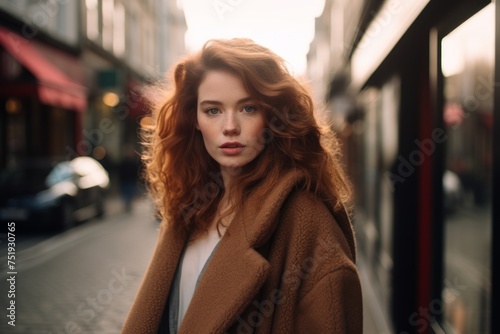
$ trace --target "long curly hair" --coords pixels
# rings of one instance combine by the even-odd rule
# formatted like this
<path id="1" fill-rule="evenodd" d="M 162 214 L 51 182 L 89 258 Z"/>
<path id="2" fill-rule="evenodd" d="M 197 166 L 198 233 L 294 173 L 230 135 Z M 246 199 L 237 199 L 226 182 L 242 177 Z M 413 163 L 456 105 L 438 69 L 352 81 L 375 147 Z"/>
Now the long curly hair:
<path id="1" fill-rule="evenodd" d="M 350 200 L 351 190 L 342 168 L 340 146 L 330 127 L 320 126 L 314 115 L 314 106 L 309 90 L 295 79 L 287 69 L 284 60 L 268 49 L 259 45 L 248 39 L 231 39 L 227 40 L 212 40 L 206 43 L 201 51 L 183 59 L 173 69 L 173 78 L 169 86 L 156 84 L 156 94 L 164 99 L 152 104 L 151 124 L 143 130 L 143 137 L 145 146 L 142 157 L 145 167 L 145 176 L 148 188 L 164 223 L 173 224 L 178 232 L 195 235 L 206 229 L 216 217 L 219 204 L 225 192 L 219 165 L 206 151 L 201 133 L 195 128 L 196 120 L 198 88 L 208 71 L 227 71 L 238 76 L 252 98 L 259 102 L 265 114 L 266 124 L 261 137 L 266 147 L 252 162 L 238 169 L 232 185 L 230 199 L 236 199 L 224 215 L 240 210 L 247 196 L 265 196 L 276 184 L 284 173 L 293 169 L 299 169 L 305 177 L 303 188 L 316 194 L 325 201 L 333 202 L 336 210 Z"/>

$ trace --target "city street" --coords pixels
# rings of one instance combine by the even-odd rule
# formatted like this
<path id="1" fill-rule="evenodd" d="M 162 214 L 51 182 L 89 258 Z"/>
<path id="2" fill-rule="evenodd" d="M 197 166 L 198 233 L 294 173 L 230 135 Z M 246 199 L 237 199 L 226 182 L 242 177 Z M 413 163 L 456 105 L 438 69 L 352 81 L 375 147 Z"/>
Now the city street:
<path id="1" fill-rule="evenodd" d="M 7 275 L 7 252 L 5 245 L 7 239 L 3 235 L 0 259 L 1 279 L 0 286 L 2 315 L 0 325 L 0 333 L 26 333 L 49 334 L 76 333 L 119 333 L 126 315 L 138 288 L 156 242 L 158 224 L 154 219 L 152 205 L 147 199 L 141 199 L 135 202 L 133 212 L 127 213 L 123 212 L 121 203 L 113 197 L 107 204 L 107 213 L 104 218 L 91 220 L 65 232 L 37 238 L 33 236 L 26 238 L 16 233 L 16 244 L 15 279 L 8 281 L 11 275 Z M 15 301 L 15 328 L 7 323 L 13 319 L 7 317 L 12 301 Z M 14 290 L 15 297 L 9 292 Z"/>

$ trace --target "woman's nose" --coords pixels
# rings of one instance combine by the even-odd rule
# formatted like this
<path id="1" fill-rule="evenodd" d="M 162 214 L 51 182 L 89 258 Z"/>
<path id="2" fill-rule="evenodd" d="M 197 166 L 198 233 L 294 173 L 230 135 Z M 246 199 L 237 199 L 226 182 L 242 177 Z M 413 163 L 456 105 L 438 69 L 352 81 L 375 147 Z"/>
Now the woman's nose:
<path id="1" fill-rule="evenodd" d="M 235 113 L 227 113 L 225 118 L 224 121 L 224 126 L 223 131 L 224 135 L 235 135 L 239 134 L 240 130 L 239 123 L 237 116 Z"/>

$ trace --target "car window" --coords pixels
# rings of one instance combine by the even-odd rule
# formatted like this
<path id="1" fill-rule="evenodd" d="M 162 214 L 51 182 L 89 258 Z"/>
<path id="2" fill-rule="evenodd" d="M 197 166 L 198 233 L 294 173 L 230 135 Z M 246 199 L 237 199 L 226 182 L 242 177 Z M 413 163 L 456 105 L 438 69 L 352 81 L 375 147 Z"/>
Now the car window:
<path id="1" fill-rule="evenodd" d="M 46 185 L 50 187 L 60 182 L 71 179 L 72 175 L 73 177 L 73 172 L 70 166 L 69 162 L 62 162 L 57 164 L 56 164 L 49 174 L 46 179 Z"/>

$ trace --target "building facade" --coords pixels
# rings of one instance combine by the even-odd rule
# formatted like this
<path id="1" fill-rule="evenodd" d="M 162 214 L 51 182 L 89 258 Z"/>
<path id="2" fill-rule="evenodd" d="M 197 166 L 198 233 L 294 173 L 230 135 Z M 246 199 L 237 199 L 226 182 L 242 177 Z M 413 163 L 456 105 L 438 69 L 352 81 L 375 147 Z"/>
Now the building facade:
<path id="1" fill-rule="evenodd" d="M 87 90 L 84 84 L 83 73 L 79 56 L 79 26 L 77 2 L 64 2 L 0 1 L 0 56 L 1 60 L 0 83 L 0 168 L 17 163 L 28 157 L 64 157 L 66 146 L 74 147 L 76 140 L 76 130 L 87 105 Z M 53 128 L 60 129 L 53 132 Z"/>
<path id="2" fill-rule="evenodd" d="M 186 28 L 182 9 L 178 7 L 176 0 L 168 1 L 151 0 L 147 1 L 95 0 L 69 1 L 56 0 L 42 1 L 18 1 L 0 0 L 0 54 L 2 65 L 0 73 L 0 168 L 33 157 L 56 160 L 73 158 L 79 155 L 88 155 L 111 164 L 118 163 L 122 159 L 124 147 L 137 149 L 139 122 L 148 109 L 142 96 L 144 85 L 162 78 L 167 67 L 184 53 L 184 35 Z"/>
<path id="3" fill-rule="evenodd" d="M 378 332 L 415 333 L 497 333 L 500 326 L 494 320 L 499 314 L 499 228 L 493 223 L 500 221 L 499 129 L 499 38 L 498 34 L 500 6 L 496 1 L 420 1 L 378 0 L 353 1 L 331 0 L 325 8 L 340 8 L 343 18 L 335 21 L 330 14 L 324 13 L 332 31 L 337 30 L 344 33 L 321 32 L 330 36 L 330 43 L 344 48 L 340 54 L 333 52 L 325 68 L 329 76 L 327 83 L 322 78 L 323 94 L 338 122 L 341 136 L 345 144 L 348 170 L 355 188 L 355 226 L 359 243 L 360 265 L 368 278 L 365 287 L 373 292 L 371 308 L 376 309 Z M 310 76 L 317 74 L 318 47 L 312 46 Z"/>
<path id="4" fill-rule="evenodd" d="M 147 106 L 143 98 L 144 86 L 164 77 L 167 66 L 175 61 L 173 57 L 180 57 L 184 52 L 184 35 L 186 28 L 182 9 L 178 8 L 176 1 L 166 1 L 152 0 L 146 1 L 86 0 L 82 2 L 83 23 L 83 47 L 82 58 L 86 71 L 88 84 L 91 88 L 89 94 L 89 112 L 85 122 L 85 128 L 93 132 L 82 138 L 78 153 L 88 154 L 97 147 L 99 155 L 106 152 L 110 161 L 115 164 L 121 160 L 125 150 L 132 148 L 138 150 L 138 129 L 141 119 L 147 111 Z"/>

